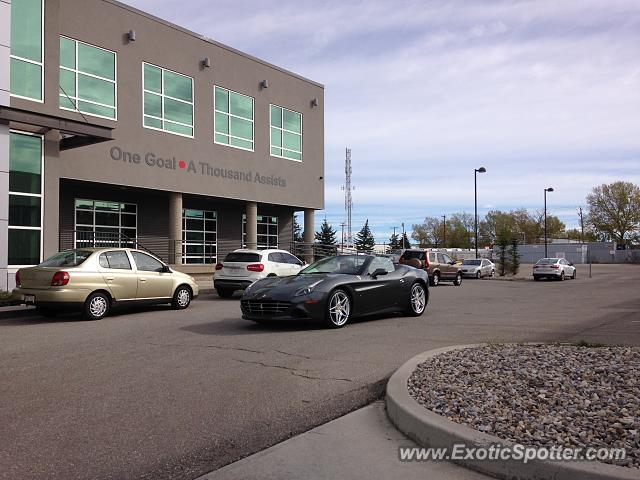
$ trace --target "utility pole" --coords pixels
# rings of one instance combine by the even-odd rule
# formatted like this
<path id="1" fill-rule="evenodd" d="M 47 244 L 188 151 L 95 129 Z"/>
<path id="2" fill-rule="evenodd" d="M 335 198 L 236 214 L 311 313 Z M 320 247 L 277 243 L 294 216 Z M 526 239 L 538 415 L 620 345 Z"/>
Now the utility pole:
<path id="1" fill-rule="evenodd" d="M 446 248 L 446 215 L 442 215 L 443 221 L 443 247 Z"/>
<path id="2" fill-rule="evenodd" d="M 344 253 L 345 232 L 345 230 L 344 230 L 346 225 L 343 221 L 340 225 L 342 230 L 341 235 L 341 240 L 342 238 L 341 245 L 341 252 Z"/>
<path id="3" fill-rule="evenodd" d="M 580 219 L 581 233 L 581 243 L 584 243 L 584 221 L 582 207 L 579 207 L 579 212 L 578 214 Z"/>
<path id="4" fill-rule="evenodd" d="M 403 233 L 402 240 L 402 247 L 404 250 L 405 246 L 405 225 L 403 221 L 401 224 Z"/>
<path id="5" fill-rule="evenodd" d="M 346 223 L 347 230 L 346 234 L 348 243 L 353 244 L 352 225 L 352 212 L 353 206 L 352 191 L 356 187 L 352 187 L 351 180 L 352 169 L 351 162 L 351 149 L 346 148 L 345 157 L 345 184 L 342 188 L 345 193 L 345 209 L 347 218 Z"/>
<path id="6" fill-rule="evenodd" d="M 548 251 L 547 230 L 547 192 L 552 192 L 554 191 L 553 187 L 549 187 L 544 189 L 544 238 L 545 254 L 545 258 L 548 258 L 548 254 L 547 249 Z"/>
<path id="7" fill-rule="evenodd" d="M 474 170 L 474 220 L 475 242 L 475 258 L 478 258 L 478 224 L 477 201 L 477 174 L 486 172 L 486 167 L 481 167 Z"/>

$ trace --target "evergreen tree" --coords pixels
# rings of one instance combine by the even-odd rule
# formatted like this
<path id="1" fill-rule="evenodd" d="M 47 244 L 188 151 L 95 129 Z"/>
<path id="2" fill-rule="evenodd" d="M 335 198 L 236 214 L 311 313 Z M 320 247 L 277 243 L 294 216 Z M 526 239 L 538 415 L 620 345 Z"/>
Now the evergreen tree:
<path id="1" fill-rule="evenodd" d="M 315 239 L 316 243 L 321 245 L 332 246 L 336 244 L 336 232 L 327 221 L 325 217 L 319 232 L 315 232 Z"/>
<path id="2" fill-rule="evenodd" d="M 390 237 L 389 239 L 388 248 L 391 250 L 395 250 L 399 248 L 401 248 L 400 245 L 401 243 L 399 239 L 397 234 L 393 233 Z"/>
<path id="3" fill-rule="evenodd" d="M 303 235 L 302 228 L 298 222 L 297 219 L 297 215 L 294 215 L 293 220 L 293 241 L 297 243 L 302 243 L 303 241 Z"/>
<path id="4" fill-rule="evenodd" d="M 403 239 L 400 240 L 398 248 L 403 248 L 403 244 L 405 249 L 411 248 L 411 244 L 409 241 L 409 239 L 406 232 L 403 235 Z"/>
<path id="5" fill-rule="evenodd" d="M 517 275 L 520 265 L 520 255 L 518 250 L 519 243 L 517 237 L 512 237 L 511 241 L 509 253 L 509 270 L 512 275 Z"/>
<path id="6" fill-rule="evenodd" d="M 511 241 L 511 239 L 507 231 L 503 230 L 498 233 L 497 237 L 498 255 L 499 262 L 498 271 L 500 276 L 504 276 L 509 269 L 508 251 Z"/>
<path id="7" fill-rule="evenodd" d="M 368 218 L 363 227 L 360 231 L 356 236 L 355 244 L 357 251 L 363 251 L 368 252 L 372 250 L 375 244 L 375 240 L 372 234 L 368 224 Z"/>

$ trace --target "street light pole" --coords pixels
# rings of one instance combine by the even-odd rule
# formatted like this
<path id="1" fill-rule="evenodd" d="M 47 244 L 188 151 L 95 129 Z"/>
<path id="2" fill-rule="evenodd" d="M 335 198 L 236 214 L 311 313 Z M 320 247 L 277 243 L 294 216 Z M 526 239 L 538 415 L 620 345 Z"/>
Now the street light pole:
<path id="1" fill-rule="evenodd" d="M 475 233 L 474 237 L 475 249 L 475 258 L 478 258 L 478 224 L 477 201 L 477 174 L 486 172 L 486 167 L 481 167 L 477 169 L 474 169 L 474 233 Z"/>
<path id="2" fill-rule="evenodd" d="M 547 192 L 552 192 L 554 191 L 553 187 L 549 187 L 544 189 L 544 236 L 545 254 L 545 258 L 549 257 L 548 256 L 548 249 L 547 244 L 548 246 L 547 237 Z"/>
<path id="3" fill-rule="evenodd" d="M 344 229 L 346 225 L 343 221 L 340 225 L 342 229 L 341 238 L 341 253 L 344 253 L 344 243 L 345 239 L 344 234 Z"/>
<path id="4" fill-rule="evenodd" d="M 402 249 L 406 248 L 405 247 L 405 225 L 403 221 L 401 224 L 403 233 L 402 242 Z"/>
<path id="5" fill-rule="evenodd" d="M 443 247 L 446 248 L 446 215 L 442 215 L 443 221 Z"/>

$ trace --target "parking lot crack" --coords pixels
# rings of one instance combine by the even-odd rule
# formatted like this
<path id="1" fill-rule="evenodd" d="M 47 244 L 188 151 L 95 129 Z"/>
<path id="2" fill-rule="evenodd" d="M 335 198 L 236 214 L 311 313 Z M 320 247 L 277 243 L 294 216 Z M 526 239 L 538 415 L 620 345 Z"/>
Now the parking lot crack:
<path id="1" fill-rule="evenodd" d="M 298 369 L 290 367 L 279 365 L 267 364 L 263 362 L 234 359 L 234 361 L 247 364 L 251 364 L 258 365 L 266 367 L 275 368 L 289 371 L 292 375 L 303 378 L 314 380 L 341 381 L 352 382 L 353 380 L 344 378 L 324 377 L 320 377 L 312 376 L 306 373 L 300 373 Z"/>
<path id="2" fill-rule="evenodd" d="M 267 353 L 267 352 L 238 347 L 221 346 L 217 345 L 205 344 L 176 344 L 154 343 L 150 342 L 149 345 L 153 346 L 164 347 L 184 347 L 189 348 L 193 347 L 204 348 L 211 348 L 223 350 L 236 351 L 255 353 L 263 354 Z"/>
<path id="3" fill-rule="evenodd" d="M 311 360 L 314 358 L 312 357 L 306 356 L 299 354 L 292 353 L 280 350 L 274 349 L 275 352 L 285 355 L 290 356 L 297 357 L 305 359 Z"/>

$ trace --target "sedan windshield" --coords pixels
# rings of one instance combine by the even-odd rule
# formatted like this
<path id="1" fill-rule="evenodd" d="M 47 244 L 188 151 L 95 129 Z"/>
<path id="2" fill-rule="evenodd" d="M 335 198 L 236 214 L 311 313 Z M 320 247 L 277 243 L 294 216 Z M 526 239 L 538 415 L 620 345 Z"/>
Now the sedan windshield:
<path id="1" fill-rule="evenodd" d="M 477 266 L 481 265 L 481 260 L 473 259 L 468 259 L 463 261 L 463 265 L 468 265 Z"/>
<path id="2" fill-rule="evenodd" d="M 68 250 L 57 253 L 40 264 L 38 265 L 41 267 L 73 267 L 78 266 L 84 262 L 93 252 L 88 250 Z"/>
<path id="3" fill-rule="evenodd" d="M 366 256 L 346 255 L 341 256 L 329 257 L 318 261 L 310 265 L 299 272 L 301 274 L 332 273 L 348 274 L 355 275 L 360 274 L 363 266 L 367 258 Z"/>

